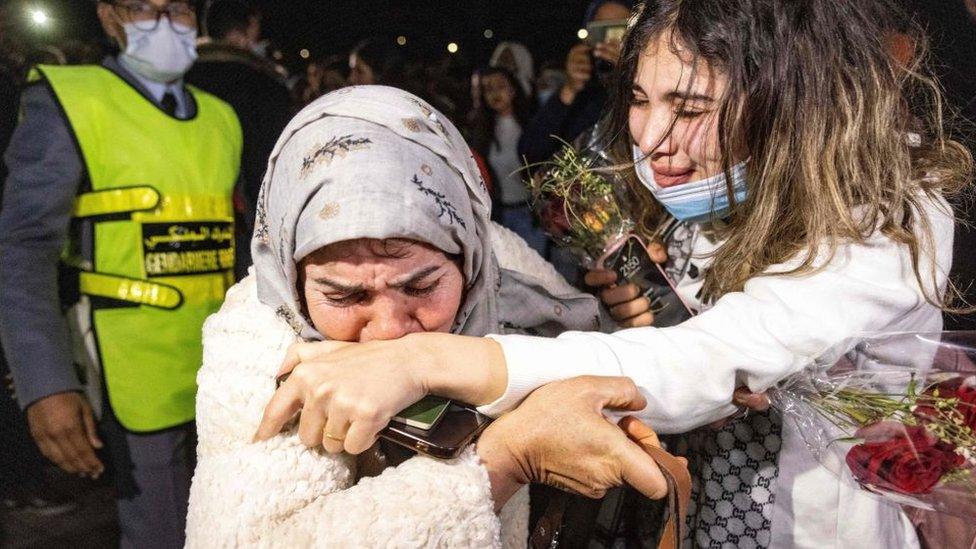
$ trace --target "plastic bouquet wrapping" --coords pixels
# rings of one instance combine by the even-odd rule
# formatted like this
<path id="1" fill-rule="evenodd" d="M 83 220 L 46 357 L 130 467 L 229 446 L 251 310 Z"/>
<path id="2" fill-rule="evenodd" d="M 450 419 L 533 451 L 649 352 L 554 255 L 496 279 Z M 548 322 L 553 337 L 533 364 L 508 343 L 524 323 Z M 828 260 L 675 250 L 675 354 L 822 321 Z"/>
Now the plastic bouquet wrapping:
<path id="1" fill-rule="evenodd" d="M 596 151 L 583 153 L 566 143 L 561 150 L 552 160 L 538 165 L 541 169 L 529 182 L 533 204 L 546 231 L 558 246 L 568 249 L 588 268 L 593 267 L 616 245 L 624 240 L 634 230 L 634 224 L 619 202 L 617 196 L 620 186 L 612 170 L 606 169 L 607 160 Z"/>
<path id="2" fill-rule="evenodd" d="M 618 171 L 602 149 L 592 146 L 579 150 L 565 143 L 560 152 L 549 161 L 530 168 L 541 168 L 528 182 L 532 195 L 532 201 L 543 227 L 557 246 L 569 250 L 585 269 L 602 268 L 616 271 L 618 280 L 634 283 L 650 301 L 658 326 L 674 325 L 694 314 L 675 290 L 675 286 L 662 267 L 650 258 L 644 241 L 634 233 L 635 225 L 631 213 L 625 206 L 625 185 L 619 178 Z"/>
<path id="3" fill-rule="evenodd" d="M 976 332 L 949 332 L 932 334 L 904 333 L 863 339 L 834 363 L 805 370 L 782 383 L 770 396 L 786 421 L 794 422 L 811 451 L 822 465 L 865 489 L 897 503 L 967 517 L 976 517 Z"/>

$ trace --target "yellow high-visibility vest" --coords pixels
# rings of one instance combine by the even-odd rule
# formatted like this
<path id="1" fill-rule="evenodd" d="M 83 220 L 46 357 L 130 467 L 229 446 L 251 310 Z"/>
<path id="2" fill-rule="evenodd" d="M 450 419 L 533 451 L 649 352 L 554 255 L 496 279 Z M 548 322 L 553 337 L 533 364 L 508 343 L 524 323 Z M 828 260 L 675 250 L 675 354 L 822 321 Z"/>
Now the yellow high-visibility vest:
<path id="1" fill-rule="evenodd" d="M 232 192 L 238 177 L 242 143 L 240 125 L 230 105 L 191 86 L 188 90 L 198 109 L 194 117 L 185 121 L 170 116 L 115 73 L 101 66 L 39 66 L 31 73 L 31 80 L 48 83 L 61 107 L 83 157 L 86 179 L 76 200 L 73 216 L 93 223 L 92 264 L 80 273 L 80 292 L 89 297 L 98 356 L 112 410 L 124 428 L 137 432 L 157 431 L 191 421 L 195 414 L 196 374 L 202 362 L 201 332 L 204 319 L 219 308 L 228 287 L 233 283 L 234 243 Z"/>

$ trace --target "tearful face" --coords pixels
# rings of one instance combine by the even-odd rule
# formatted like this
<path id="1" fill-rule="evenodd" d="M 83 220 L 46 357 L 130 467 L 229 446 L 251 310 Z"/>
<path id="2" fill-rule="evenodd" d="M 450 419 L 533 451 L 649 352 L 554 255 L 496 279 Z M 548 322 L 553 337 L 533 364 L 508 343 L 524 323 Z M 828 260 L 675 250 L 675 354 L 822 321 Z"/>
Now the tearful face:
<path id="1" fill-rule="evenodd" d="M 722 152 L 719 145 L 719 112 L 728 81 L 726 76 L 703 60 L 699 60 L 696 67 L 694 58 L 684 49 L 673 50 L 669 33 L 664 32 L 657 40 L 651 40 L 640 57 L 631 91 L 632 95 L 629 113 L 629 130 L 633 141 L 649 161 L 657 184 L 666 188 L 699 180 L 719 174 L 723 169 Z M 733 151 L 733 161 L 737 162 L 747 157 L 748 151 Z"/>
<path id="2" fill-rule="evenodd" d="M 329 340 L 360 342 L 395 339 L 415 332 L 449 332 L 462 302 L 464 286 L 464 278 L 456 260 L 438 249 L 427 244 L 405 240 L 356 239 L 328 245 L 305 257 L 299 264 L 300 284 L 307 312 L 315 328 Z"/>

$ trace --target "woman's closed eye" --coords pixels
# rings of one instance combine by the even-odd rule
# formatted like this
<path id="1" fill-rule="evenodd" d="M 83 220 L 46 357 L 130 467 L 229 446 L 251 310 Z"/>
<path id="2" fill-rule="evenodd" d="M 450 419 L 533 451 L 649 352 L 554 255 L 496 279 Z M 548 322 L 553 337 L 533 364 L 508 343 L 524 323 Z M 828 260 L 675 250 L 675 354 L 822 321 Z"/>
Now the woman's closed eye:
<path id="1" fill-rule="evenodd" d="M 343 293 L 327 292 L 322 294 L 329 305 L 340 307 L 345 307 L 362 304 L 369 301 L 370 295 L 368 291 L 364 290 L 348 293 Z M 441 278 L 437 278 L 436 280 L 409 284 L 399 288 L 402 293 L 410 297 L 425 297 L 434 293 L 441 283 Z"/>
<path id="2" fill-rule="evenodd" d="M 325 293 L 324 296 L 326 300 L 330 305 L 342 307 L 358 304 L 367 298 L 367 292 L 362 291 L 344 294 L 333 294 Z"/>
<path id="3" fill-rule="evenodd" d="M 687 119 L 693 119 L 698 117 L 711 111 L 706 110 L 695 109 L 680 109 L 675 113 L 678 118 Z"/>
<path id="4" fill-rule="evenodd" d="M 408 285 L 402 288 L 403 293 L 412 297 L 423 297 L 432 294 L 440 284 L 442 278 L 438 278 L 431 282 L 424 282 L 417 284 Z"/>

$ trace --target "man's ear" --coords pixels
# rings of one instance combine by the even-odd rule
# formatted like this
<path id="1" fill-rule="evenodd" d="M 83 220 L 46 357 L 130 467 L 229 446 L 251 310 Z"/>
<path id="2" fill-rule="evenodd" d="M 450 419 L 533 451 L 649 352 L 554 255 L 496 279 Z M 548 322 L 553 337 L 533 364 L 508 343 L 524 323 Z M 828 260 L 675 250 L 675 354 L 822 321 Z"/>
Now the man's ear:
<path id="1" fill-rule="evenodd" d="M 114 8 L 110 3 L 100 1 L 97 6 L 97 14 L 103 29 L 106 35 L 113 40 L 124 50 L 126 45 L 126 39 L 124 30 L 121 22 Z"/>

